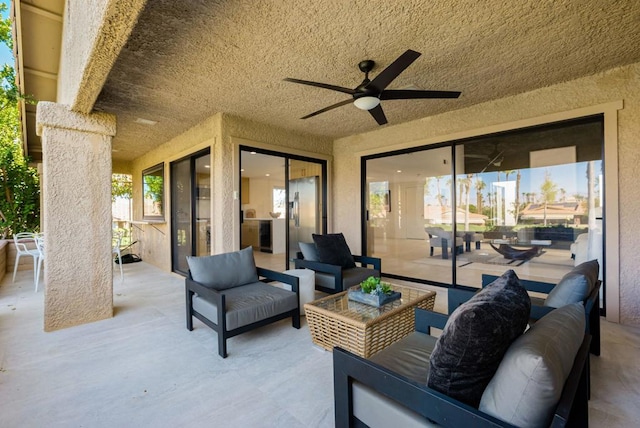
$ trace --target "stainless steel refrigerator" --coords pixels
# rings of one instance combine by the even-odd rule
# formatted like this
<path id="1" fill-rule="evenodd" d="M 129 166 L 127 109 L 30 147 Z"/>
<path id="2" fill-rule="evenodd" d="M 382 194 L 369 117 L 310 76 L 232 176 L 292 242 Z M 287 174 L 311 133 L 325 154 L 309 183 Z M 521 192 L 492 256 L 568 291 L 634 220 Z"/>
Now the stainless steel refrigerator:
<path id="1" fill-rule="evenodd" d="M 290 180 L 288 188 L 289 192 L 289 256 L 290 260 L 294 259 L 299 251 L 299 242 L 313 242 L 312 233 L 320 233 L 320 221 L 321 217 L 319 199 L 320 190 L 319 187 L 320 180 L 318 176 L 313 177 L 306 177 Z"/>

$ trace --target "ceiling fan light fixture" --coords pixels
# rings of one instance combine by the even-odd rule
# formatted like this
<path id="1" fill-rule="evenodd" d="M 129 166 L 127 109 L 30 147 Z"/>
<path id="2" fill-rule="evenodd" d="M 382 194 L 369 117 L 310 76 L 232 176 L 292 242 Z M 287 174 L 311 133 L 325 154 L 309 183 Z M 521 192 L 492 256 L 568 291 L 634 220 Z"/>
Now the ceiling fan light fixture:
<path id="1" fill-rule="evenodd" d="M 354 104 L 359 109 L 368 111 L 376 107 L 380 104 L 380 100 L 378 97 L 370 96 L 366 96 L 355 99 Z"/>

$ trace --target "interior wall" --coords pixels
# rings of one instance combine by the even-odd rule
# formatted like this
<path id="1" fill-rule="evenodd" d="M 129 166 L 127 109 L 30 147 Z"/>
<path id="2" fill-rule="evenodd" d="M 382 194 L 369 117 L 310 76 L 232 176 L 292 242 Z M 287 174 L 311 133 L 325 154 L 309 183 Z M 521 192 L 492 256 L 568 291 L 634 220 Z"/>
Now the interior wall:
<path id="1" fill-rule="evenodd" d="M 640 188 L 637 184 L 635 169 L 640 162 L 640 62 L 587 77 L 481 104 L 467 108 L 398 125 L 384 127 L 372 132 L 339 139 L 334 142 L 334 178 L 336 183 L 340 183 L 340 191 L 335 193 L 333 213 L 335 225 L 334 230 L 343 232 L 355 254 L 361 251 L 360 202 L 360 156 L 389 151 L 396 148 L 424 145 L 425 141 L 436 142 L 448 141 L 466 133 L 473 135 L 495 131 L 496 126 L 622 100 L 625 107 L 618 111 L 617 141 L 618 145 L 618 195 L 611 195 L 611 199 L 620 201 L 616 216 L 608 216 L 607 223 L 619 227 L 619 259 L 611 261 L 613 266 L 619 262 L 619 284 L 610 284 L 620 295 L 616 302 L 607 302 L 617 306 L 613 312 L 614 322 L 619 309 L 619 321 L 625 324 L 640 325 L 640 287 L 636 286 L 640 270 L 640 259 L 635 234 L 624 232 L 636 229 L 636 220 L 640 207 Z M 616 291 L 610 295 L 617 298 Z"/>

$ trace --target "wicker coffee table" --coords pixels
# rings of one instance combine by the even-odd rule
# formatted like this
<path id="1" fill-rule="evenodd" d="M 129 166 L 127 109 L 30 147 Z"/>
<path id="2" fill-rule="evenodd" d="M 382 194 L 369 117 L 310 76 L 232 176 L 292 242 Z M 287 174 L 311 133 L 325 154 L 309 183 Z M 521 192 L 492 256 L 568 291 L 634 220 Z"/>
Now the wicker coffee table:
<path id="1" fill-rule="evenodd" d="M 363 357 L 367 358 L 414 331 L 415 319 L 413 310 L 417 307 L 432 310 L 434 306 L 436 296 L 436 292 L 396 285 L 392 285 L 393 290 L 403 293 L 401 299 L 386 304 L 379 308 L 348 300 L 347 291 L 328 296 L 304 305 L 307 321 L 311 334 L 313 342 L 327 350 L 332 350 L 334 346 L 339 346 Z"/>

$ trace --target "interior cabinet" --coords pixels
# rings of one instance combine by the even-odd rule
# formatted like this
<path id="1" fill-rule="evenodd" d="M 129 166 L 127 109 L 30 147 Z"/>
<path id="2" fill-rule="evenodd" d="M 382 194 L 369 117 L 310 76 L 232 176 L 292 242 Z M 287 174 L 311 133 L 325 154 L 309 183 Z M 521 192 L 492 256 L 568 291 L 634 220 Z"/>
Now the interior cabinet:
<path id="1" fill-rule="evenodd" d="M 242 240 L 241 245 L 243 249 L 250 246 L 257 250 L 259 249 L 259 223 L 254 221 L 245 221 L 242 225 Z"/>
<path id="2" fill-rule="evenodd" d="M 241 204 L 249 204 L 250 202 L 250 179 L 247 177 L 242 177 L 241 180 Z"/>
<path id="3" fill-rule="evenodd" d="M 303 167 L 297 168 L 291 168 L 290 173 L 290 179 L 293 179 L 306 177 L 321 176 L 322 174 L 322 165 L 313 163 L 315 164 L 308 164 Z"/>

